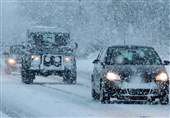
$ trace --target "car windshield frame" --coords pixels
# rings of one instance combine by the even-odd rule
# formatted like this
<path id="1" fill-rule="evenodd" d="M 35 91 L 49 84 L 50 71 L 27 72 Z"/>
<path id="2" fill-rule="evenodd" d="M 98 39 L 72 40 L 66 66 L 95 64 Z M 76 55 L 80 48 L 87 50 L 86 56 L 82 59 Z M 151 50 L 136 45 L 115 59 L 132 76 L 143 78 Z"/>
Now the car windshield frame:
<path id="1" fill-rule="evenodd" d="M 162 61 L 158 54 L 153 48 L 149 47 L 109 47 L 107 50 L 105 60 L 104 60 L 106 64 L 111 65 L 162 65 Z M 152 57 L 152 58 L 149 57 L 153 56 Z"/>

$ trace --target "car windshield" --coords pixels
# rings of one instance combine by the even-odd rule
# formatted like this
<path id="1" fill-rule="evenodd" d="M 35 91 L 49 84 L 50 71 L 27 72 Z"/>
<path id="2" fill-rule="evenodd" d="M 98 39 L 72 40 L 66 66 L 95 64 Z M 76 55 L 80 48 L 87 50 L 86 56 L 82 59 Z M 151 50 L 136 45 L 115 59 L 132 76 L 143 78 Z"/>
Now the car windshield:
<path id="1" fill-rule="evenodd" d="M 110 47 L 109 49 L 108 47 L 107 53 L 106 60 L 105 58 L 106 64 L 113 65 L 113 64 L 122 65 L 161 65 L 161 63 L 162 63 L 160 58 L 153 48 L 141 47 L 130 48 L 128 47 L 119 47 L 119 48 L 117 47 L 113 48 L 115 47 Z"/>
<path id="2" fill-rule="evenodd" d="M 69 40 L 69 33 L 58 33 L 44 32 L 38 32 L 34 33 L 31 33 L 31 36 L 35 43 L 37 45 L 48 44 L 46 45 L 51 44 L 59 46 L 64 46 L 68 44 Z"/>

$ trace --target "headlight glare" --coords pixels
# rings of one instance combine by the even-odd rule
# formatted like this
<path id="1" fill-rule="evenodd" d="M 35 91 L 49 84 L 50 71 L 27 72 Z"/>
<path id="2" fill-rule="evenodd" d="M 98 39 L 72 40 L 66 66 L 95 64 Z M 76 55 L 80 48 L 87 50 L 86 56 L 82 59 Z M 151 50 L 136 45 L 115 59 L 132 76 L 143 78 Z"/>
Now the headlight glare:
<path id="1" fill-rule="evenodd" d="M 8 60 L 8 64 L 13 65 L 17 64 L 16 63 L 16 60 L 11 58 L 9 59 Z"/>
<path id="2" fill-rule="evenodd" d="M 64 63 L 65 61 L 67 63 L 72 61 L 72 58 L 70 57 L 65 57 L 64 59 Z"/>
<path id="3" fill-rule="evenodd" d="M 40 56 L 36 55 L 32 55 L 31 57 L 33 61 L 39 61 L 40 60 Z"/>
<path id="4" fill-rule="evenodd" d="M 106 74 L 106 78 L 111 81 L 120 81 L 121 79 L 119 75 L 113 72 L 109 72 Z"/>
<path id="5" fill-rule="evenodd" d="M 156 77 L 156 81 L 167 81 L 168 80 L 168 76 L 167 73 L 163 72 L 159 73 Z"/>

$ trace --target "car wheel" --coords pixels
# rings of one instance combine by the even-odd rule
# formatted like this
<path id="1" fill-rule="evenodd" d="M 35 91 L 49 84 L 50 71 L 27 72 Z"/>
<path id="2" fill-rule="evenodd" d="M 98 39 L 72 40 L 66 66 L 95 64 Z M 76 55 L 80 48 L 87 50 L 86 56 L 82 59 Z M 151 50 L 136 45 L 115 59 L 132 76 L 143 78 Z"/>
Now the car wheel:
<path id="1" fill-rule="evenodd" d="M 99 98 L 101 103 L 103 104 L 110 103 L 110 98 L 109 94 L 105 91 L 105 89 L 103 81 L 101 81 L 100 84 L 100 98 Z"/>
<path id="2" fill-rule="evenodd" d="M 100 98 L 98 93 L 96 93 L 96 92 L 93 88 L 91 91 L 91 94 L 94 100 L 99 100 L 99 98 Z"/>
<path id="3" fill-rule="evenodd" d="M 99 100 L 99 98 L 100 98 L 98 93 L 95 91 L 94 86 L 95 86 L 94 83 L 95 85 L 93 75 L 91 75 L 91 95 L 94 100 Z"/>
<path id="4" fill-rule="evenodd" d="M 76 84 L 77 83 L 76 80 L 69 79 L 68 80 L 64 80 L 62 81 L 66 84 Z"/>
<path id="5" fill-rule="evenodd" d="M 160 104 L 165 105 L 167 105 L 169 103 L 169 99 L 168 95 L 163 95 L 165 96 L 160 97 Z"/>
<path id="6" fill-rule="evenodd" d="M 77 82 L 77 76 L 76 72 L 71 72 L 70 70 L 66 70 L 64 73 L 63 78 L 63 82 L 67 84 L 76 84 Z"/>
<path id="7" fill-rule="evenodd" d="M 34 79 L 35 79 L 35 73 L 29 70 L 22 70 L 21 73 L 22 78 L 22 82 L 26 84 L 32 84 Z"/>

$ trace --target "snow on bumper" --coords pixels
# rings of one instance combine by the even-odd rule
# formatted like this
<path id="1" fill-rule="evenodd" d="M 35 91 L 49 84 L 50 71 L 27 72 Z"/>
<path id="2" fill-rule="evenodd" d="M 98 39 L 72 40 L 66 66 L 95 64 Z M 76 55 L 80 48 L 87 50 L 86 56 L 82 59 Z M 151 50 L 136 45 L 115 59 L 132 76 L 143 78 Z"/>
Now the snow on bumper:
<path id="1" fill-rule="evenodd" d="M 134 89 L 128 88 L 130 89 L 112 89 L 112 92 L 110 93 L 111 97 L 115 97 L 119 99 L 123 99 L 127 100 L 125 99 L 140 100 L 145 100 L 158 98 L 163 95 L 168 94 L 168 90 L 166 91 L 164 91 L 160 89 Z"/>
<path id="2" fill-rule="evenodd" d="M 151 100 L 159 98 L 164 95 L 169 94 L 169 84 L 168 82 L 158 83 L 150 82 L 152 83 L 145 84 L 142 86 L 137 87 L 136 85 L 136 87 L 130 86 L 132 87 L 128 86 L 129 87 L 122 86 L 118 86 L 113 82 L 107 82 L 109 81 L 105 82 L 105 86 L 104 86 L 106 94 L 107 92 L 108 94 L 111 98 L 116 98 L 116 100 L 127 100 L 136 101 L 147 100 Z"/>
<path id="3" fill-rule="evenodd" d="M 65 57 L 60 55 L 51 56 L 50 54 L 50 56 L 44 55 L 46 56 L 42 56 L 42 60 L 40 61 L 41 60 L 37 61 L 33 61 L 32 60 L 30 69 L 33 70 L 41 70 L 46 71 L 55 70 L 57 71 L 58 69 L 58 71 L 66 69 L 64 68 L 71 69 L 72 69 L 74 65 L 74 61 L 72 61 L 69 57 Z M 46 58 L 48 57 L 48 62 Z M 67 59 L 67 61 L 64 60 Z M 68 60 L 69 59 L 71 60 Z"/>

